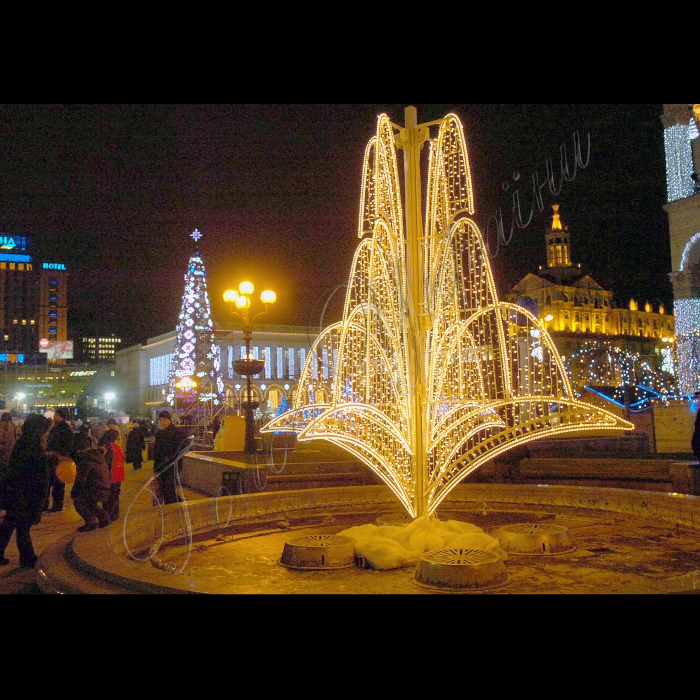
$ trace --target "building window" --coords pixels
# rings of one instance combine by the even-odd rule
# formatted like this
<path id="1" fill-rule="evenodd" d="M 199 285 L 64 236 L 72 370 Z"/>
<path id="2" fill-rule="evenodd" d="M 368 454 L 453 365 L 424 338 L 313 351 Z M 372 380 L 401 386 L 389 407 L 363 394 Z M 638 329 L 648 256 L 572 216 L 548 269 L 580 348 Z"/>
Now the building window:
<path id="1" fill-rule="evenodd" d="M 272 378 L 272 368 L 271 351 L 271 347 L 264 347 L 264 358 L 265 366 L 264 375 L 266 379 Z"/>
<path id="2" fill-rule="evenodd" d="M 284 351 L 282 347 L 278 347 L 276 352 L 277 368 L 276 366 L 277 372 L 277 378 L 284 378 Z"/>
<path id="3" fill-rule="evenodd" d="M 172 365 L 173 353 L 150 358 L 149 367 L 149 386 L 157 386 L 167 384 L 169 380 L 171 367 Z"/>

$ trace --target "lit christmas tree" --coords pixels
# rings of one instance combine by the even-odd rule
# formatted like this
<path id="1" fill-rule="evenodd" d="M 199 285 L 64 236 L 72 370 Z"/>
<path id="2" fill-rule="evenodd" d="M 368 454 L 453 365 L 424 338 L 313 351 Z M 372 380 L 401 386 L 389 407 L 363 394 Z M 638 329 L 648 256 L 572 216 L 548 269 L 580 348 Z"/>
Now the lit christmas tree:
<path id="1" fill-rule="evenodd" d="M 183 406 L 187 409 L 195 405 L 199 401 L 212 401 L 216 407 L 224 402 L 224 386 L 221 375 L 220 352 L 214 341 L 214 334 L 207 288 L 205 266 L 198 250 L 194 255 L 190 257 L 187 271 L 184 276 L 185 284 L 182 305 L 176 329 L 178 333 L 167 397 L 168 404 L 175 407 Z M 203 235 L 196 229 L 190 236 L 197 242 Z"/>

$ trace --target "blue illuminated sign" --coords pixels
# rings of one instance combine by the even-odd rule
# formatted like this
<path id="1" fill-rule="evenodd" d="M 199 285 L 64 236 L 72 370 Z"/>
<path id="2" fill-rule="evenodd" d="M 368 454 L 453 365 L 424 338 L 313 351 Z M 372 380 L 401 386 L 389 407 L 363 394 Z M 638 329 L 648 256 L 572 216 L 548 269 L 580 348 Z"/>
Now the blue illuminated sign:
<path id="1" fill-rule="evenodd" d="M 24 363 L 24 353 L 15 354 L 17 353 L 0 353 L 0 362 L 13 362 Z"/>
<path id="2" fill-rule="evenodd" d="M 25 255 L 9 253 L 0 253 L 0 261 L 5 262 L 16 262 L 31 263 L 33 258 L 29 255 Z"/>
<path id="3" fill-rule="evenodd" d="M 51 263 L 43 262 L 42 265 L 43 269 L 56 270 L 66 270 L 65 264 L 61 263 Z"/>

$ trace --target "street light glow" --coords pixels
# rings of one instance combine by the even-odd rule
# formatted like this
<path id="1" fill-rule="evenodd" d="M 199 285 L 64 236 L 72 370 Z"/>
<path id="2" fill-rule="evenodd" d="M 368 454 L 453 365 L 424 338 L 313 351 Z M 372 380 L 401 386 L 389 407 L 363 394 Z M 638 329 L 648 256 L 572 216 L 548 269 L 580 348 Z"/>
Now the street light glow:
<path id="1" fill-rule="evenodd" d="M 259 374 L 264 367 L 264 361 L 255 359 L 252 355 L 250 345 L 252 337 L 252 325 L 256 319 L 267 315 L 267 306 L 276 302 L 276 293 L 271 290 L 264 290 L 259 298 L 265 305 L 265 311 L 257 314 L 251 319 L 248 310 L 251 304 L 250 298 L 254 291 L 254 285 L 249 281 L 242 281 L 238 287 L 238 294 L 233 293 L 232 290 L 226 290 L 223 295 L 224 301 L 230 302 L 240 313 L 232 310 L 233 314 L 242 320 L 245 349 L 245 359 L 234 361 L 234 370 L 246 378 L 247 392 L 247 401 L 242 404 L 245 411 L 246 430 L 245 435 L 245 451 L 249 453 L 255 453 L 257 449 L 255 444 L 254 411 L 259 406 L 258 402 L 252 402 L 252 389 L 251 376 Z M 236 389 L 239 389 L 240 385 L 236 385 Z M 265 385 L 262 388 L 264 392 Z"/>

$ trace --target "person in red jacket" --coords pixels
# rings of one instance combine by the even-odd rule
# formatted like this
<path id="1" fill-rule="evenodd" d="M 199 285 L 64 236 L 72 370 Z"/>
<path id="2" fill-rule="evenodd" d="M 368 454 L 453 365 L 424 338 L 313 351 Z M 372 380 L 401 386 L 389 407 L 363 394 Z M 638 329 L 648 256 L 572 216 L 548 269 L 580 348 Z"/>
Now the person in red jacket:
<path id="1" fill-rule="evenodd" d="M 123 452 L 117 441 L 119 436 L 117 429 L 111 428 L 103 435 L 98 444 L 106 448 L 106 460 L 110 470 L 112 483 L 109 497 L 103 505 L 104 509 L 109 515 L 110 522 L 117 520 L 119 516 L 119 501 L 121 493 L 121 484 L 125 478 L 125 460 Z"/>

